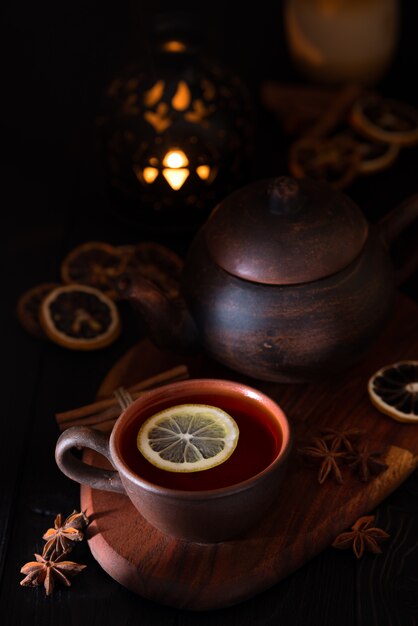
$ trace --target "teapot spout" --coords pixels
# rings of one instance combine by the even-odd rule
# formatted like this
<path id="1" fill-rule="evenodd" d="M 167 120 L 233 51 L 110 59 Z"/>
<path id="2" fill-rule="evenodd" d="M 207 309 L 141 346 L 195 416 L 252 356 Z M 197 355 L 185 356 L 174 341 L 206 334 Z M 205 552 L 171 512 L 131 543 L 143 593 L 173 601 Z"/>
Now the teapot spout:
<path id="1" fill-rule="evenodd" d="M 137 272 L 133 272 L 124 274 L 117 279 L 116 289 L 121 299 L 129 301 L 133 308 L 138 312 L 146 327 L 150 338 L 157 347 L 183 353 L 191 353 L 198 349 L 197 329 L 183 298 L 170 299 L 157 287 Z"/>

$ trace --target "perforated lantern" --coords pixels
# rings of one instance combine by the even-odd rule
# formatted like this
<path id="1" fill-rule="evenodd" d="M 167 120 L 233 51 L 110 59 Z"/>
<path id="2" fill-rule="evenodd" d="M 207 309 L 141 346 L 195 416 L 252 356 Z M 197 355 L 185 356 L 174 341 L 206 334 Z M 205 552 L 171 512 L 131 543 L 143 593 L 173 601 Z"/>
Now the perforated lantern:
<path id="1" fill-rule="evenodd" d="M 167 27 L 153 45 L 152 60 L 145 65 L 129 67 L 110 84 L 106 96 L 105 114 L 100 120 L 102 124 L 107 175 L 113 191 L 118 193 L 117 210 L 132 222 L 161 230 L 189 230 L 200 224 L 217 201 L 242 183 L 245 178 L 252 147 L 252 109 L 246 89 L 239 78 L 227 70 L 200 56 L 198 46 L 191 40 L 196 37 L 196 32 L 175 32 Z"/>

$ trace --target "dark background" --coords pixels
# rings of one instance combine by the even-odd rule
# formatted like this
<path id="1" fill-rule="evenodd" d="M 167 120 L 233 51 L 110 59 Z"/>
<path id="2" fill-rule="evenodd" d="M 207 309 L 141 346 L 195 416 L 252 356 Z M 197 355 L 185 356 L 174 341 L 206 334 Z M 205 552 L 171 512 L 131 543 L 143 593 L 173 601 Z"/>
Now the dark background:
<path id="1" fill-rule="evenodd" d="M 416 473 L 378 509 L 378 521 L 396 540 L 380 559 L 366 558 L 357 564 L 351 554 L 328 550 L 280 584 L 244 604 L 223 611 L 198 615 L 162 607 L 133 595 L 109 578 L 93 560 L 86 545 L 80 546 L 73 558 L 88 565 L 88 570 L 75 581 L 74 587 L 45 600 L 43 591 L 19 588 L 19 569 L 41 545 L 40 538 L 57 512 L 69 513 L 79 505 L 77 486 L 58 473 L 52 454 L 58 434 L 53 413 L 90 402 L 108 369 L 143 333 L 128 310 L 124 310 L 124 329 L 119 341 L 100 353 L 78 354 L 36 341 L 25 334 L 16 321 L 15 304 L 20 293 L 36 284 L 59 279 L 59 265 L 64 255 L 78 243 L 92 239 L 123 243 L 144 239 L 144 233 L 128 228 L 108 211 L 109 203 L 93 148 L 93 127 L 103 88 L 116 69 L 126 62 L 146 54 L 150 20 L 157 11 L 172 8 L 168 3 L 118 2 L 79 2 L 33 3 L 26 0 L 3 5 L 1 23 L 3 192 L 1 222 L 1 279 L 2 291 L 1 326 L 4 365 L 2 427 L 0 442 L 0 622 L 5 625 L 32 624 L 218 624 L 365 624 L 411 626 L 417 623 L 418 607 L 417 596 L 418 477 Z M 236 4 L 220 2 L 197 6 L 207 30 L 207 48 L 244 75 L 256 99 L 262 79 L 300 80 L 291 67 L 283 35 L 282 3 L 278 0 Z M 417 190 L 418 148 L 406 149 L 390 171 L 357 181 L 347 190 L 373 223 L 388 212 L 390 208 Z M 418 6 L 411 0 L 402 2 L 401 36 L 393 66 L 378 88 L 383 94 L 418 104 L 416 81 L 418 74 Z M 285 173 L 287 144 L 277 123 L 258 103 L 257 147 L 252 166 L 252 178 Z M 416 299 L 416 274 L 401 288 Z M 187 246 L 187 240 L 166 242 L 183 251 Z"/>
<path id="2" fill-rule="evenodd" d="M 95 230 L 108 199 L 98 196 L 102 189 L 92 156 L 92 138 L 94 119 L 99 109 L 104 88 L 117 69 L 136 58 L 146 58 L 154 15 L 172 8 L 169 2 L 110 2 L 32 3 L 25 0 L 9 4 L 3 24 L 2 42 L 3 122 L 2 141 L 7 164 L 6 183 L 12 194 L 6 213 L 13 227 L 31 227 L 35 224 L 57 222 L 66 203 L 72 202 L 71 213 L 73 221 L 83 215 L 83 228 L 87 221 L 93 222 Z M 300 80 L 290 64 L 283 30 L 282 1 L 265 0 L 248 6 L 218 1 L 196 7 L 204 30 L 205 50 L 216 55 L 246 79 L 257 102 L 260 84 L 266 77 L 283 81 Z M 401 35 L 393 65 L 378 88 L 381 93 L 413 103 L 417 103 L 418 52 L 416 42 L 418 10 L 414 1 L 406 0 L 401 3 Z M 258 135 L 259 149 L 254 156 L 252 174 L 256 178 L 285 172 L 286 146 L 276 123 L 264 110 L 258 109 Z M 372 218 L 384 213 L 391 205 L 415 190 L 415 179 L 408 174 L 416 163 L 411 166 L 410 151 L 405 151 L 398 167 L 400 172 L 408 168 L 400 183 L 390 185 L 381 193 L 387 173 L 373 178 L 373 194 L 365 200 L 361 183 L 350 190 L 350 195 L 361 200 L 363 210 Z M 176 10 L 193 5 L 186 3 L 176 3 Z M 27 183 L 22 190 L 22 176 Z"/>

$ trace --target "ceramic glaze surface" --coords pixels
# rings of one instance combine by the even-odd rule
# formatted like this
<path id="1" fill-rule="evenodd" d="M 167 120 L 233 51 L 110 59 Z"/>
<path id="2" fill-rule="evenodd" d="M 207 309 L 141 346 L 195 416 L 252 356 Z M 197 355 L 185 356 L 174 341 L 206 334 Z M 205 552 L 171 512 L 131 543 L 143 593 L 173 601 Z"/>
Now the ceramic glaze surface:
<path id="1" fill-rule="evenodd" d="M 395 278 L 398 284 L 409 276 L 418 265 L 417 247 L 406 247 L 395 275 L 389 250 L 418 218 L 418 194 L 411 197 L 387 214 L 379 224 L 370 227 L 358 206 L 345 195 L 322 183 L 285 177 L 254 182 L 236 191 L 219 204 L 192 242 L 182 275 L 181 297 L 171 305 L 157 289 L 138 275 L 124 281 L 121 296 L 130 300 L 148 326 L 150 336 L 157 346 L 183 351 L 202 345 L 208 354 L 228 367 L 257 379 L 273 381 L 307 381 L 325 377 L 354 363 L 365 354 L 379 334 L 390 313 L 395 292 Z"/>
<path id="2" fill-rule="evenodd" d="M 95 488 L 127 495 L 137 510 L 150 524 L 164 533 L 185 541 L 219 542 L 244 533 L 261 520 L 266 512 L 279 497 L 282 479 L 291 447 L 291 435 L 289 423 L 281 408 L 270 398 L 254 388 L 232 381 L 213 379 L 195 379 L 174 383 L 149 391 L 137 399 L 120 415 L 109 438 L 99 431 L 84 427 L 72 427 L 61 434 L 56 447 L 56 461 L 62 472 L 72 479 Z M 269 426 L 272 438 L 277 442 L 274 457 L 265 467 L 250 477 L 220 488 L 196 490 L 176 489 L 152 482 L 131 468 L 123 442 L 131 423 L 146 419 L 146 415 L 177 404 L 200 403 L 202 396 L 216 395 L 220 404 L 238 402 L 242 408 L 257 416 L 261 415 Z M 111 464 L 115 471 L 100 469 L 81 462 L 72 455 L 71 450 L 75 446 L 92 449 L 103 455 Z"/>
<path id="3" fill-rule="evenodd" d="M 207 352 L 215 359 L 236 370 L 259 379 L 275 381 L 305 381 L 344 368 L 361 358 L 381 329 L 391 312 L 394 289 L 394 280 L 392 268 L 377 235 L 372 234 L 362 254 L 344 270 L 325 279 L 297 285 L 273 286 L 251 283 L 232 276 L 217 266 L 210 258 L 202 236 L 197 238 L 190 252 L 184 275 L 184 293 L 192 315 L 197 324 L 201 340 Z"/>

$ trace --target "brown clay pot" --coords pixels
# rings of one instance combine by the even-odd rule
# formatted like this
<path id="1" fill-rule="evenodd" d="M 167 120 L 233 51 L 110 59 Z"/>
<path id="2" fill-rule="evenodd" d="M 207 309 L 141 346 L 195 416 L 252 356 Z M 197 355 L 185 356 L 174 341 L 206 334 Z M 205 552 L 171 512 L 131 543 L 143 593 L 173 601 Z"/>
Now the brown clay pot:
<path id="1" fill-rule="evenodd" d="M 182 299 L 169 304 L 160 292 L 138 276 L 123 277 L 119 285 L 120 294 L 130 300 L 148 323 L 151 336 L 157 344 L 183 350 L 198 340 L 209 356 L 235 370 L 258 379 L 274 381 L 308 381 L 348 367 L 363 356 L 381 331 L 391 312 L 395 290 L 395 275 L 388 250 L 394 239 L 418 217 L 418 194 L 397 208 L 378 226 L 369 225 L 361 211 L 349 197 L 323 183 L 281 177 L 276 179 L 257 181 L 233 193 L 216 207 L 193 241 L 186 260 L 182 283 Z M 404 264 L 402 272 L 412 271 L 418 263 L 416 248 Z"/>

